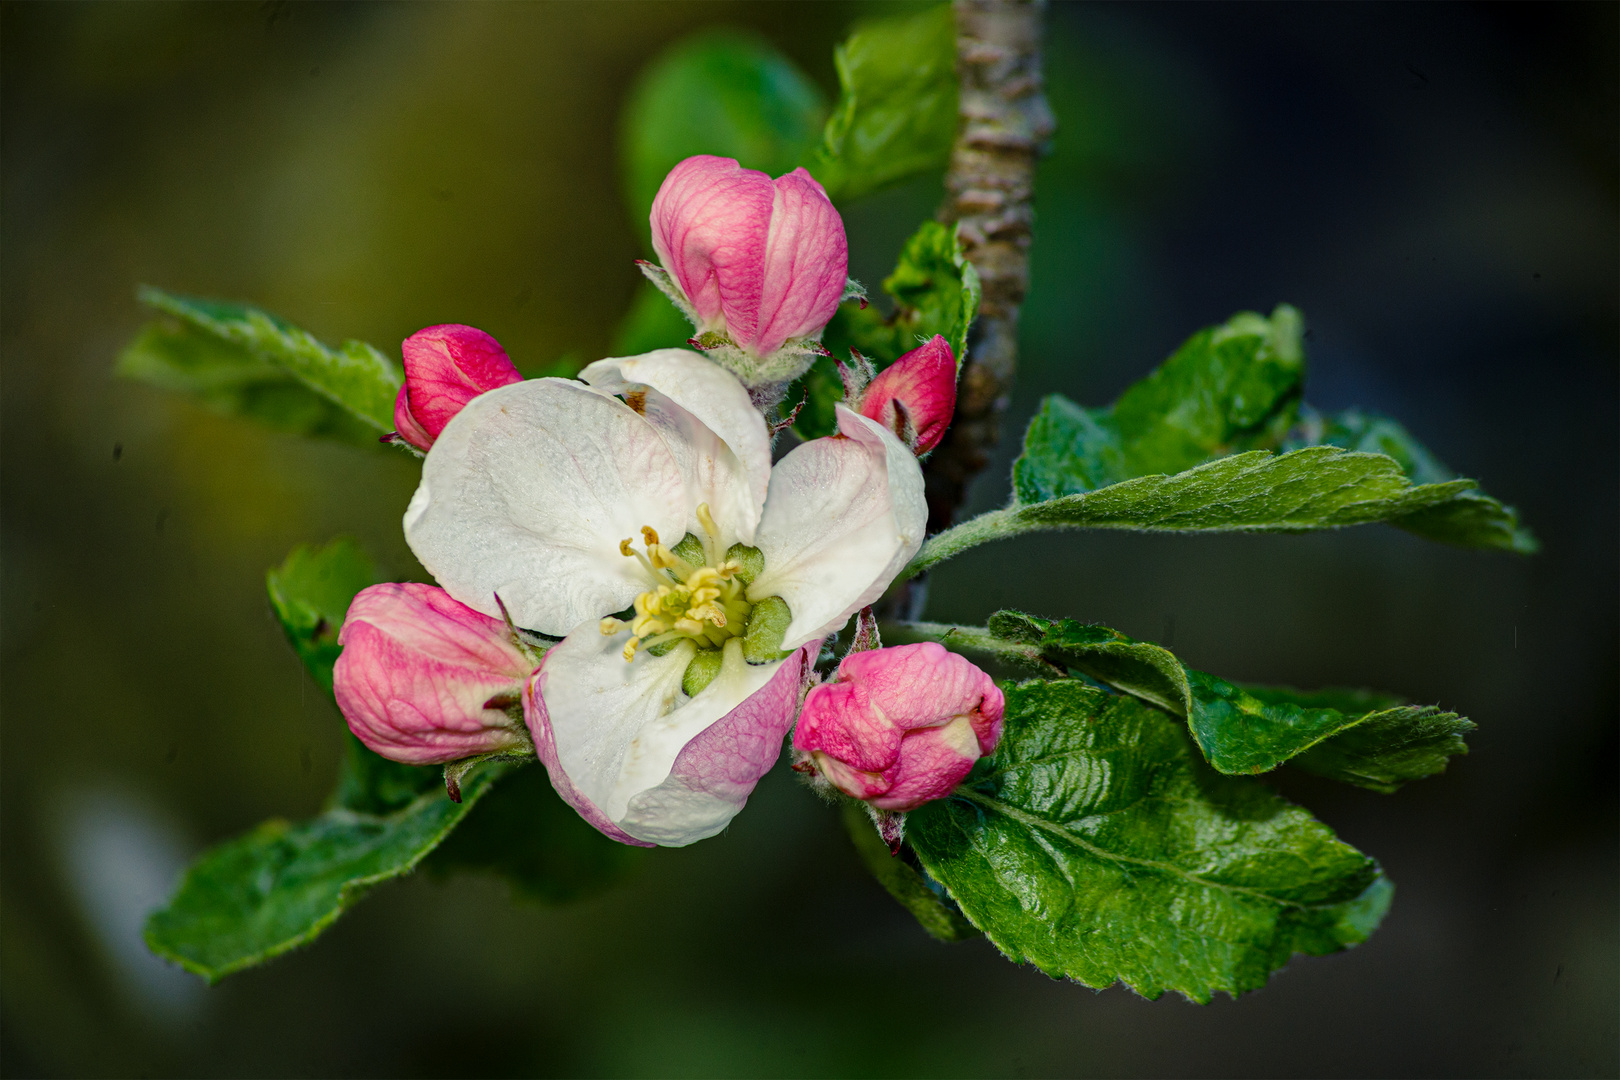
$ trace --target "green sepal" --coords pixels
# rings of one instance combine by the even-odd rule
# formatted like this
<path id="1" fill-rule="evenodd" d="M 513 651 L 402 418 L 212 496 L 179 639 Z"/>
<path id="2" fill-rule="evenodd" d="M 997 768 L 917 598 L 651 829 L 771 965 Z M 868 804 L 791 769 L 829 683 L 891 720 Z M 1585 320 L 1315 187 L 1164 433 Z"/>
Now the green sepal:
<path id="1" fill-rule="evenodd" d="M 140 301 L 166 317 L 146 327 L 119 359 L 118 373 L 166 388 L 195 394 L 213 409 L 241 414 L 280 430 L 327 435 L 371 443 L 393 429 L 394 402 L 404 377 L 400 366 L 364 342 L 348 341 L 334 350 L 279 318 L 251 306 L 186 298 L 144 286 L 139 293 Z"/>
<path id="2" fill-rule="evenodd" d="M 952 796 L 908 813 L 906 835 L 926 873 L 943 884 L 965 915 L 1009 958 L 1099 989 L 1118 981 L 1151 999 L 1170 989 L 1198 1002 L 1257 988 L 1296 952 L 1320 956 L 1365 941 L 1388 908 L 1393 890 L 1373 861 L 1335 838 L 1330 830 L 1253 779 L 1218 775 L 1195 752 L 1184 727 L 1163 712 L 1073 679 L 1003 684 L 1006 701 L 1003 740 Z"/>
<path id="3" fill-rule="evenodd" d="M 863 864 L 882 888 L 917 919 L 924 931 L 937 940 L 949 943 L 980 937 L 980 933 L 948 900 L 928 884 L 927 878 L 906 861 L 905 853 L 891 854 L 887 844 L 881 839 L 863 805 L 853 800 L 842 799 L 840 810 L 841 819 Z"/>
<path id="4" fill-rule="evenodd" d="M 700 649 L 696 653 L 684 672 L 682 680 L 682 690 L 689 697 L 694 697 L 710 684 L 723 668 L 723 651 L 719 649 Z"/>
<path id="5" fill-rule="evenodd" d="M 764 569 L 764 557 L 759 548 L 745 545 L 739 542 L 732 545 L 725 554 L 725 560 L 738 563 L 740 567 L 735 576 L 746 586 L 751 585 L 755 579 Z"/>
<path id="6" fill-rule="evenodd" d="M 746 661 L 755 664 L 769 663 L 791 656 L 791 650 L 784 651 L 781 647 L 792 618 L 789 606 L 781 597 L 771 596 L 754 603 L 742 642 L 742 652 Z"/>
<path id="7" fill-rule="evenodd" d="M 1462 736 L 1476 727 L 1471 721 L 1432 706 L 1411 706 L 1391 696 L 1356 690 L 1329 690 L 1307 693 L 1279 688 L 1245 687 L 1183 666 L 1173 654 L 1159 646 L 1135 640 L 1110 628 L 1068 620 L 1048 621 L 1006 610 L 990 616 L 989 631 L 1007 642 L 1034 647 L 1048 663 L 1068 668 L 1185 719 L 1206 760 L 1224 774 L 1264 773 L 1286 762 L 1301 769 L 1381 792 L 1393 792 L 1404 783 L 1443 772 L 1451 756 L 1468 752 Z"/>
<path id="8" fill-rule="evenodd" d="M 955 22 L 950 4 L 940 4 L 918 13 L 861 22 L 833 54 L 842 93 L 824 128 L 821 145 L 804 163 L 835 200 L 853 198 L 946 165 L 958 123 Z"/>

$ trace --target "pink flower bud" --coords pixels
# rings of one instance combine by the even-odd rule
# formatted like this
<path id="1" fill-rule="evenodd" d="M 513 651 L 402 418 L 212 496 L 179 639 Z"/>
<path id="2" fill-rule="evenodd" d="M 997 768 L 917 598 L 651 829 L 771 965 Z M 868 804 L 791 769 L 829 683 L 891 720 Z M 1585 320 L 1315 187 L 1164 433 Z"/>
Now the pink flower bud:
<path id="1" fill-rule="evenodd" d="M 410 336 L 402 345 L 405 381 L 396 399 L 395 420 L 398 437 L 411 445 L 426 452 L 451 418 L 475 396 L 523 379 L 497 341 L 484 331 L 468 326 L 448 324 L 428 327 Z"/>
<path id="2" fill-rule="evenodd" d="M 904 355 L 883 371 L 867 386 L 859 404 L 859 412 L 894 432 L 919 455 L 929 452 L 941 441 L 953 417 L 956 394 L 956 360 L 944 336 L 935 335 L 930 341 Z"/>
<path id="3" fill-rule="evenodd" d="M 977 759 L 993 750 L 1001 735 L 1004 695 L 987 674 L 967 660 L 932 642 L 849 653 L 841 662 L 834 680 L 811 689 L 807 697 L 793 737 L 794 749 L 809 754 L 820 773 L 842 791 L 883 811 L 906 811 L 946 795 L 966 776 Z"/>
<path id="4" fill-rule="evenodd" d="M 741 167 L 736 160 L 701 154 L 682 161 L 667 176 L 653 202 L 650 217 L 653 244 L 660 261 L 691 305 L 702 331 L 725 331 L 736 346 L 757 357 L 776 352 L 789 338 L 817 337 L 836 309 L 847 283 L 847 243 L 842 221 L 820 184 L 802 167 L 773 181 L 766 173 Z"/>
<path id="5" fill-rule="evenodd" d="M 524 724 L 506 711 L 520 703 L 523 683 L 536 666 L 514 642 L 505 624 L 462 605 L 440 588 L 416 583 L 389 583 L 368 587 L 354 597 L 338 637 L 342 649 L 333 674 L 336 700 L 351 730 L 364 744 L 388 759 L 411 764 L 439 764 L 487 753 L 528 747 Z"/>

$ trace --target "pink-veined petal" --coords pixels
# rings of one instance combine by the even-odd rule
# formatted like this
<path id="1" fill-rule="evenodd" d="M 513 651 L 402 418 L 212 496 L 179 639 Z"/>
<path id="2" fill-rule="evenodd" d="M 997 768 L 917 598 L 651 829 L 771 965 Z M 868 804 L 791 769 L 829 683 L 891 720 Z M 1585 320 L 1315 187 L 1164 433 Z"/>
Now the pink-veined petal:
<path id="1" fill-rule="evenodd" d="M 663 267 L 672 275 L 706 328 L 716 328 L 732 321 L 723 297 L 754 297 L 751 307 L 756 314 L 764 272 L 763 267 L 775 190 L 768 174 L 741 167 L 735 160 L 699 154 L 682 161 L 668 174 L 653 201 L 650 219 L 653 246 Z M 746 317 L 743 323 L 731 323 L 731 332 L 752 335 L 754 320 Z"/>
<path id="2" fill-rule="evenodd" d="M 763 355 L 776 351 L 790 338 L 818 335 L 836 310 L 848 280 L 847 239 L 841 218 L 819 183 L 802 167 L 776 179 L 761 287 L 757 297 L 740 296 L 729 298 L 723 281 L 721 294 L 729 326 L 733 324 L 733 311 L 751 307 L 757 312 L 752 335 L 740 338 L 734 330 L 733 339 L 742 347 Z"/>

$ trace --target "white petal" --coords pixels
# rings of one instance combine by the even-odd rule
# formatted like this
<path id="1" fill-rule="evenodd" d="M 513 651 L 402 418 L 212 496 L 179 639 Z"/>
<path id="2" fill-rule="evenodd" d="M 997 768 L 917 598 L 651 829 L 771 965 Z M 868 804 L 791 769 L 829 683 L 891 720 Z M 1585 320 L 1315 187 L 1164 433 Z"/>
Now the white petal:
<path id="1" fill-rule="evenodd" d="M 875 422 L 838 405 L 839 436 L 813 440 L 794 449 L 776 465 L 756 541 L 765 558 L 764 570 L 747 591 L 752 601 L 776 594 L 786 601 L 793 616 L 782 648 L 791 649 L 840 629 L 852 614 L 877 599 L 922 545 L 927 518 L 921 471 L 913 455 L 894 435 Z"/>
<path id="2" fill-rule="evenodd" d="M 629 663 L 621 656 L 628 632 L 604 637 L 594 624 L 580 627 L 546 654 L 542 694 L 560 767 L 574 787 L 613 822 L 635 837 L 675 846 L 703 837 L 689 834 L 710 826 L 715 833 L 740 809 L 740 802 L 723 800 L 724 808 L 699 791 L 671 806 L 668 799 L 638 801 L 638 797 L 665 784 L 679 755 L 693 740 L 768 684 L 783 662 L 754 666 L 741 660 L 740 643 L 732 647 L 720 674 L 696 697 L 685 698 L 680 683 L 695 650 L 684 642 L 660 658 L 639 651 Z M 793 711 L 790 701 L 774 735 L 777 752 Z"/>
<path id="3" fill-rule="evenodd" d="M 497 592 L 519 625 L 550 634 L 563 635 L 581 623 L 623 609 L 649 584 L 638 562 L 619 553 L 620 540 L 638 537 L 642 525 L 678 535 L 689 513 L 681 472 L 659 431 L 617 399 L 574 381 L 548 378 L 511 384 L 476 397 L 450 421 L 426 457 L 421 483 L 405 515 L 406 540 L 419 560 L 452 596 L 476 610 L 498 616 Z"/>
<path id="4" fill-rule="evenodd" d="M 642 414 L 665 434 L 688 482 L 693 507 L 707 501 L 727 545 L 738 540 L 752 545 L 767 491 L 771 465 L 771 443 L 764 420 L 740 382 L 726 370 L 690 350 L 664 349 L 636 356 L 604 359 L 587 366 L 579 376 L 598 389 L 617 395 L 646 391 Z M 695 516 L 691 519 L 687 530 L 701 535 Z"/>

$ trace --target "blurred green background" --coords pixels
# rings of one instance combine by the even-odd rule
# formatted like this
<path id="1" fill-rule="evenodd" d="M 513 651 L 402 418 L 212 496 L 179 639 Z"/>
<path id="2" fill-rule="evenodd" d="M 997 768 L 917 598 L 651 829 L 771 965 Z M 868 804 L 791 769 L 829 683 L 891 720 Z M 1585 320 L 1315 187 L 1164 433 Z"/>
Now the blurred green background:
<path id="1" fill-rule="evenodd" d="M 623 208 L 614 130 L 635 74 L 672 41 L 717 24 L 754 28 L 833 94 L 832 46 L 869 4 L 396 4 L 0 5 L 0 553 L 0 1069 L 7 1075 L 1615 1075 L 1617 1061 L 1617 239 L 1616 6 L 1053 6 L 1048 79 L 1061 130 L 1040 173 L 1033 287 L 1004 452 L 972 493 L 981 508 L 1004 499 L 1011 444 L 1043 391 L 1102 405 L 1200 326 L 1286 299 L 1307 314 L 1314 404 L 1392 412 L 1449 463 L 1521 509 L 1546 546 L 1536 559 L 1450 551 L 1380 528 L 1301 538 L 1046 537 L 980 549 L 933 575 L 931 616 L 975 621 L 1000 604 L 1108 623 L 1226 677 L 1303 685 L 1366 683 L 1466 712 L 1480 724 L 1469 758 L 1391 798 L 1285 775 L 1277 783 L 1385 864 L 1399 891 L 1383 930 L 1350 954 L 1294 963 L 1261 992 L 1205 1007 L 1081 989 L 1005 963 L 987 944 L 936 945 L 863 874 L 831 812 L 777 772 L 724 837 L 648 857 L 626 887 L 566 908 L 515 903 L 493 878 L 415 879 L 381 889 L 314 946 L 211 989 L 145 954 L 137 929 L 189 856 L 268 817 L 312 814 L 334 781 L 341 721 L 304 674 L 267 609 L 262 574 L 297 543 L 355 534 L 400 578 L 418 573 L 398 529 L 417 469 L 405 456 L 274 436 L 109 374 L 140 322 L 136 283 L 255 302 L 333 341 L 357 336 L 390 351 L 419 326 L 456 320 L 490 330 L 528 373 L 602 356 L 637 286 L 638 227 Z M 854 274 L 873 285 L 940 192 L 936 176 L 846 206 Z"/>

